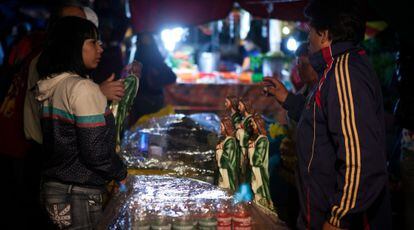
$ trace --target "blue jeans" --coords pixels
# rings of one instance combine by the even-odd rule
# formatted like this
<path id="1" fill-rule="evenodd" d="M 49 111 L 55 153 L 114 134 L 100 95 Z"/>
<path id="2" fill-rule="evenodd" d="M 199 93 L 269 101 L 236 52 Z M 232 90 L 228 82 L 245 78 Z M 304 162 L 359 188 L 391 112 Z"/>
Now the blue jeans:
<path id="1" fill-rule="evenodd" d="M 49 217 L 58 229 L 93 229 L 98 223 L 103 211 L 103 206 L 102 208 L 104 189 L 98 189 L 72 185 L 53 181 L 54 182 L 46 182 L 41 185 L 41 202 L 46 209 Z"/>

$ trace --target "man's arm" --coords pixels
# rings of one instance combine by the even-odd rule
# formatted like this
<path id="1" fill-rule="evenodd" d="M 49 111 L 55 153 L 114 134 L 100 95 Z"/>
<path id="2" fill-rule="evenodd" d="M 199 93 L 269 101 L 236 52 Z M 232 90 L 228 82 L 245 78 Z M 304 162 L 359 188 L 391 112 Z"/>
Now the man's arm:
<path id="1" fill-rule="evenodd" d="M 328 94 L 323 97 L 323 108 L 327 118 L 329 131 L 335 146 L 337 161 L 337 191 L 334 197 L 330 197 L 331 209 L 326 221 L 332 226 L 338 228 L 349 228 L 352 221 L 352 216 L 362 214 L 375 200 L 383 189 L 386 178 L 386 163 L 384 149 L 382 145 L 383 126 L 383 120 L 378 118 L 380 113 L 378 104 L 380 95 L 373 85 L 365 65 L 361 64 L 361 59 L 356 57 L 350 58 L 350 53 L 339 57 L 328 85 Z"/>
<path id="2" fill-rule="evenodd" d="M 301 94 L 297 94 L 289 93 L 286 99 L 282 105 L 282 107 L 288 111 L 288 115 L 289 117 L 297 122 L 299 121 L 301 115 L 306 102 L 306 100 L 305 96 Z"/>

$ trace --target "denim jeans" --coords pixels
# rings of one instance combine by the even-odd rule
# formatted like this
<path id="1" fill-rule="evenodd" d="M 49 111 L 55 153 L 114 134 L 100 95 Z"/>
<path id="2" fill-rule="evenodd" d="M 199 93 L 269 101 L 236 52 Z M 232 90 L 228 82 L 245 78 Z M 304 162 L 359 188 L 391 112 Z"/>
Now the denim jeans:
<path id="1" fill-rule="evenodd" d="M 41 190 L 41 202 L 46 209 L 50 218 L 58 229 L 69 229 L 73 230 L 78 229 L 93 229 L 98 223 L 103 211 L 103 206 L 102 208 L 104 189 L 98 189 L 72 185 L 53 181 L 54 182 L 48 182 L 42 183 Z"/>

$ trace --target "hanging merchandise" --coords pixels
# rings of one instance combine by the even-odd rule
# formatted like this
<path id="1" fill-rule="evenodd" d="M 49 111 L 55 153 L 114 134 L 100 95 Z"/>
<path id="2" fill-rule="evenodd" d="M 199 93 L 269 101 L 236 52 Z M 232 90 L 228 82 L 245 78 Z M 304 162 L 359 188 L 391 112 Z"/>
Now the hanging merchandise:
<path id="1" fill-rule="evenodd" d="M 124 68 L 124 72 L 122 78 L 124 82 L 125 90 L 125 94 L 119 102 L 113 102 L 110 107 L 111 110 L 115 118 L 116 134 L 116 152 L 120 152 L 120 135 L 123 129 L 123 125 L 125 120 L 132 105 L 135 97 L 137 93 L 139 85 L 139 78 L 141 71 L 142 65 L 138 62 L 134 61 L 134 62 L 128 65 Z"/>

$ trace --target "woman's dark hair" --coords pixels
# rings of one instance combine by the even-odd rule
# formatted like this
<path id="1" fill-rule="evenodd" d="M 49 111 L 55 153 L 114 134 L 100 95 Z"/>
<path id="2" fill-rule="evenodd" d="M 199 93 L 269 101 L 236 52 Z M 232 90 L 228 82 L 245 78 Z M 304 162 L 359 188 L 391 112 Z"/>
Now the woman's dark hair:
<path id="1" fill-rule="evenodd" d="M 86 39 L 98 39 L 98 30 L 93 23 L 85 19 L 77 17 L 68 16 L 60 19 L 54 24 L 49 34 L 48 35 L 44 49 L 40 56 L 37 64 L 37 68 L 40 78 L 44 78 L 53 74 L 58 74 L 64 72 L 72 72 L 86 78 L 88 71 L 84 65 L 82 55 L 82 50 L 83 44 Z"/>
<path id="2" fill-rule="evenodd" d="M 360 12 L 362 7 L 357 0 L 339 0 L 335 1 L 331 0 L 311 0 L 305 9 L 305 15 L 309 18 L 311 26 L 318 32 L 325 30 L 328 30 L 329 34 L 329 39 L 331 39 L 333 43 L 348 41 L 357 44 L 363 40 L 365 32 L 365 19 Z"/>
<path id="3" fill-rule="evenodd" d="M 302 43 L 296 50 L 295 53 L 296 58 L 297 57 L 304 56 L 308 56 L 309 54 L 308 49 L 309 43 L 307 42 Z"/>

